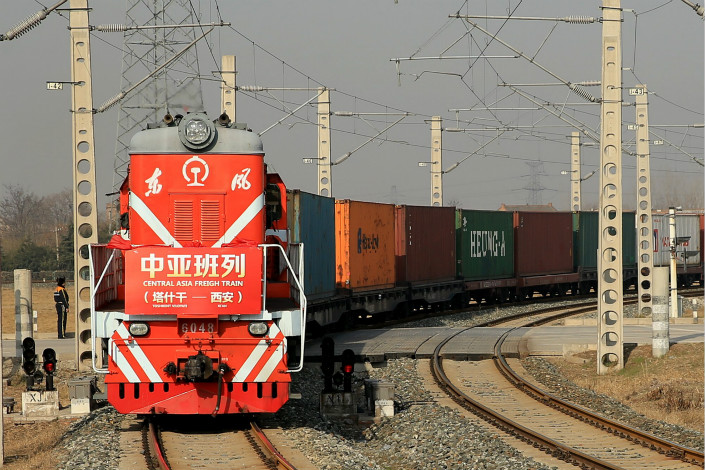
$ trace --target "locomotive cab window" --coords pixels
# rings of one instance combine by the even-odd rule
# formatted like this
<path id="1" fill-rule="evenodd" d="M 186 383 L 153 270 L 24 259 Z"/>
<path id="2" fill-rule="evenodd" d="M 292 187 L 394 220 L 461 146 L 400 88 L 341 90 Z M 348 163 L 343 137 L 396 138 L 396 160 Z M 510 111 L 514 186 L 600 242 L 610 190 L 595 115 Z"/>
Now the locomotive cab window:
<path id="1" fill-rule="evenodd" d="M 266 220 L 267 228 L 271 228 L 274 221 L 280 220 L 282 216 L 282 197 L 280 189 L 277 184 L 267 184 L 265 191 L 265 199 L 267 222 Z"/>

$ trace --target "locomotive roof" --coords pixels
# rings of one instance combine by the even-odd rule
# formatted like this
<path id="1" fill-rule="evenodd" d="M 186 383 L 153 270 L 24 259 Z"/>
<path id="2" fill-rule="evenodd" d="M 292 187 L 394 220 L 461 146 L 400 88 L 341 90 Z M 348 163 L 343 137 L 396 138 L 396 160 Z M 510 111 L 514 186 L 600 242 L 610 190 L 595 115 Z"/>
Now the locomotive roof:
<path id="1" fill-rule="evenodd" d="M 152 154 L 177 153 L 183 153 L 260 154 L 264 154 L 262 141 L 259 135 L 250 131 L 215 125 L 217 134 L 214 140 L 214 144 L 208 148 L 195 152 L 184 145 L 179 138 L 177 126 L 153 128 L 144 130 L 135 134 L 130 141 L 129 153 Z"/>

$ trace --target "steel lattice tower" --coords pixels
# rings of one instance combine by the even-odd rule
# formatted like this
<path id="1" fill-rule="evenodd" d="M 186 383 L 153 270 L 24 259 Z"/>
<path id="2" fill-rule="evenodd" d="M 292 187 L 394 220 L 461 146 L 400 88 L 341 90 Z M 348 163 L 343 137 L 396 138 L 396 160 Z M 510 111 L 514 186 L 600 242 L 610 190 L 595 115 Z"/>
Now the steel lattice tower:
<path id="1" fill-rule="evenodd" d="M 203 110 L 203 103 L 196 47 L 191 47 L 175 61 L 145 82 L 120 102 L 114 167 L 115 171 L 113 185 L 116 190 L 126 175 L 129 158 L 127 151 L 132 135 L 151 122 L 158 122 L 168 113 L 174 115 Z M 189 0 L 128 0 L 125 23 L 128 27 L 147 26 L 160 26 L 156 28 L 129 29 L 124 33 L 121 90 L 126 90 L 147 76 L 184 49 L 202 31 L 195 31 L 193 27 L 161 27 L 165 25 L 191 25 L 199 22 Z"/>
<path id="2" fill-rule="evenodd" d="M 527 204 L 534 205 L 539 205 L 543 204 L 541 192 L 546 189 L 541 183 L 540 177 L 545 174 L 543 167 L 543 163 L 540 161 L 532 161 L 524 163 L 530 167 L 530 179 L 528 184 L 522 188 L 530 192 L 527 197 Z"/>

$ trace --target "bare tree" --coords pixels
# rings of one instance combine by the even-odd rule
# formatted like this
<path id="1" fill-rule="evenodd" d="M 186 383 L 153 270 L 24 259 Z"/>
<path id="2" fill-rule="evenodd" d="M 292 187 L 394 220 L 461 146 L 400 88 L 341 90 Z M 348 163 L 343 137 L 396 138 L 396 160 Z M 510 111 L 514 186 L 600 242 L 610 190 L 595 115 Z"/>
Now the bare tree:
<path id="1" fill-rule="evenodd" d="M 704 205 L 703 176 L 699 175 L 694 177 L 681 175 L 668 175 L 660 178 L 652 183 L 652 205 L 654 209 L 666 209 L 672 206 L 680 206 L 686 209 L 703 209 Z"/>
<path id="2" fill-rule="evenodd" d="M 20 240 L 30 238 L 39 224 L 40 215 L 39 211 L 40 205 L 40 198 L 33 193 L 25 191 L 25 189 L 18 185 L 3 185 L 5 196 L 0 202 L 0 229 L 6 237 Z"/>

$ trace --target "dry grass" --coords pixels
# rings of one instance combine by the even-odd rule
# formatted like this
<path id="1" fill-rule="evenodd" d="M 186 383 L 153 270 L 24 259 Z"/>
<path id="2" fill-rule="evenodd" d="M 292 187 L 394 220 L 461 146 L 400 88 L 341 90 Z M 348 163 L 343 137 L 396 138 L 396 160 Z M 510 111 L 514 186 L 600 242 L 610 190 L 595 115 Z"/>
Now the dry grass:
<path id="1" fill-rule="evenodd" d="M 61 454 L 54 448 L 69 427 L 78 417 L 56 419 L 51 421 L 23 422 L 19 418 L 18 412 L 21 410 L 22 394 L 26 389 L 24 375 L 21 370 L 17 370 L 4 388 L 3 394 L 5 398 L 10 397 L 15 398 L 15 414 L 4 418 L 4 449 L 5 463 L 2 470 L 44 470 L 56 468 Z M 82 375 L 76 371 L 68 370 L 60 364 L 55 379 L 55 385 L 59 393 L 59 402 L 65 406 L 69 403 L 69 392 L 67 383 L 71 377 Z M 5 377 L 11 369 L 11 359 L 5 361 Z"/>
<path id="2" fill-rule="evenodd" d="M 59 454 L 53 450 L 56 444 L 75 419 L 62 419 L 43 422 L 21 423 L 9 418 L 4 419 L 4 450 L 5 462 L 2 468 L 9 470 L 43 470 L 57 468 L 59 463 Z M 38 311 L 38 332 L 56 335 L 56 313 L 53 299 L 54 283 L 49 282 L 44 284 L 33 284 L 32 293 L 32 309 Z M 15 331 L 15 303 L 13 286 L 5 284 L 2 289 L 2 329 L 4 335 L 13 335 Z M 83 375 L 69 370 L 60 363 L 54 384 L 59 392 L 60 403 L 65 404 L 69 403 L 68 379 L 74 375 Z M 16 403 L 15 412 L 21 408 L 21 396 L 25 389 L 24 377 L 20 369 L 10 380 L 10 384 L 4 387 L 4 396 L 15 398 Z M 67 332 L 74 332 L 74 319 L 71 310 L 67 323 Z M 10 359 L 5 364 L 5 376 L 10 370 Z M 72 296 L 73 285 L 67 284 L 68 294 Z"/>
<path id="3" fill-rule="evenodd" d="M 58 468 L 59 454 L 53 451 L 55 445 L 73 421 L 64 420 L 18 424 L 5 420 L 5 463 L 2 470 L 44 470 Z"/>
<path id="4" fill-rule="evenodd" d="M 40 284 L 33 284 L 32 291 L 32 310 L 36 310 L 38 314 L 38 329 L 39 333 L 56 333 L 56 324 L 57 318 L 53 296 L 53 292 L 55 288 L 55 283 L 48 282 Z M 6 284 L 2 286 L 2 330 L 4 335 L 15 333 L 15 299 L 12 285 Z M 67 323 L 67 332 L 73 332 L 75 329 L 75 318 L 73 317 L 74 311 L 71 309 Z M 67 283 L 66 286 L 73 306 L 73 283 Z"/>
<path id="5" fill-rule="evenodd" d="M 629 352 L 623 371 L 599 376 L 596 372 L 596 352 L 591 350 L 578 356 L 588 360 L 583 364 L 573 364 L 562 359 L 551 361 L 556 365 L 563 375 L 578 385 L 615 398 L 645 416 L 702 432 L 704 428 L 703 406 L 704 394 L 704 352 L 703 343 L 680 343 L 672 346 L 668 354 L 664 358 L 654 359 L 651 355 L 651 346 L 640 346 Z"/>

